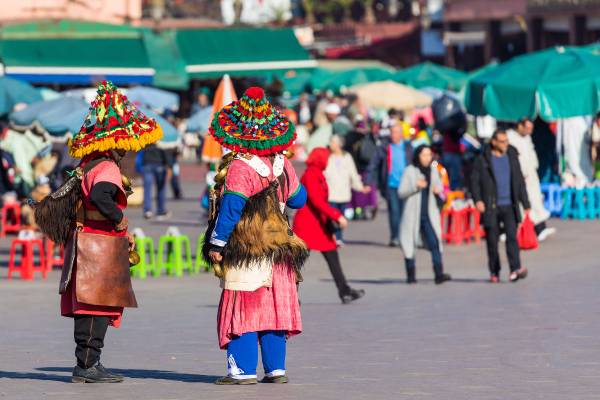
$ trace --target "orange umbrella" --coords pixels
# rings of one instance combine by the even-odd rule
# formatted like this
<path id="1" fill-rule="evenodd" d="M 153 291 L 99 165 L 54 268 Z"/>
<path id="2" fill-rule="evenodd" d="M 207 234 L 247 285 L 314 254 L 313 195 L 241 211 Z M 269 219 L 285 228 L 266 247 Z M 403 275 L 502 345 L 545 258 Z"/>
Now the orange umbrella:
<path id="1" fill-rule="evenodd" d="M 229 75 L 225 74 L 218 86 L 215 92 L 213 103 L 213 114 L 232 102 L 237 100 L 236 93 Z M 215 163 L 219 162 L 222 158 L 223 152 L 220 144 L 210 135 L 210 134 L 206 136 L 202 152 L 202 160 L 206 162 Z"/>

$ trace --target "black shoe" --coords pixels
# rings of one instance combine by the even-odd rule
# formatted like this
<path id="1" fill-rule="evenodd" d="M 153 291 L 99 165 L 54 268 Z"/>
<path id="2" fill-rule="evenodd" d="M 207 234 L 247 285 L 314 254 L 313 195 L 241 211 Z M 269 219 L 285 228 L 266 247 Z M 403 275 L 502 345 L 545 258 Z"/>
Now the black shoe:
<path id="1" fill-rule="evenodd" d="M 100 363 L 96 365 L 86 369 L 76 366 L 73 371 L 72 378 L 72 382 L 77 383 L 117 383 L 123 381 L 123 377 L 118 375 L 112 374 L 105 369 Z"/>
<path id="2" fill-rule="evenodd" d="M 109 375 L 116 378 L 124 379 L 124 377 L 123 375 L 114 373 L 109 370 L 107 370 L 99 361 L 96 365 L 96 368 L 100 371 Z"/>
<path id="3" fill-rule="evenodd" d="M 283 375 L 281 376 L 276 376 L 270 377 L 266 376 L 259 382 L 264 383 L 285 384 L 289 382 L 287 376 Z"/>
<path id="4" fill-rule="evenodd" d="M 435 277 L 435 284 L 437 285 L 442 284 L 447 281 L 449 281 L 452 279 L 450 275 L 445 273 Z"/>
<path id="5" fill-rule="evenodd" d="M 389 247 L 400 247 L 400 241 L 397 239 L 392 239 L 388 244 Z"/>
<path id="6" fill-rule="evenodd" d="M 343 304 L 347 304 L 360 298 L 364 296 L 366 292 L 362 289 L 351 289 L 346 293 L 341 295 L 341 300 Z"/>
<path id="7" fill-rule="evenodd" d="M 409 276 L 408 278 L 407 276 L 406 283 L 409 284 L 416 284 L 417 282 L 416 278 L 413 276 Z"/>

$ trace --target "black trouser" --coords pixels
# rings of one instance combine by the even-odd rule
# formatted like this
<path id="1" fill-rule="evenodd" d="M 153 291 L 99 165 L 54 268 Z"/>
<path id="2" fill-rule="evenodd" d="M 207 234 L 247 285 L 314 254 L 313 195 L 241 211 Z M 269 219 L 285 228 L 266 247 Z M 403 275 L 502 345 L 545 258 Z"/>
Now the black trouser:
<path id="1" fill-rule="evenodd" d="M 327 263 L 336 285 L 340 296 L 344 295 L 350 291 L 347 281 L 343 272 L 339 258 L 338 250 L 334 250 L 332 251 L 322 252 L 323 255 Z"/>
<path id="2" fill-rule="evenodd" d="M 439 242 L 437 235 L 430 221 L 428 216 L 422 216 L 420 220 L 420 234 L 431 253 L 433 268 L 435 277 L 441 277 L 443 274 L 443 265 Z M 415 278 L 415 258 L 410 259 L 405 257 L 405 263 L 407 272 L 407 276 Z"/>
<path id="3" fill-rule="evenodd" d="M 498 206 L 492 213 L 491 224 L 485 227 L 489 269 L 492 275 L 498 276 L 501 268 L 498 247 L 498 243 L 502 224 L 502 230 L 506 235 L 506 250 L 511 272 L 520 269 L 520 263 L 519 248 L 517 240 L 517 222 L 514 207 L 510 206 Z"/>
<path id="4" fill-rule="evenodd" d="M 92 367 L 99 361 L 101 352 L 104 345 L 104 340 L 110 320 L 108 317 L 87 315 L 75 315 L 74 320 L 74 336 L 76 344 L 75 354 L 77 359 L 78 366 L 85 369 Z"/>
<path id="5" fill-rule="evenodd" d="M 546 225 L 545 221 L 534 226 L 535 232 L 537 237 L 538 236 L 539 236 L 541 232 L 545 230 L 547 226 Z"/>

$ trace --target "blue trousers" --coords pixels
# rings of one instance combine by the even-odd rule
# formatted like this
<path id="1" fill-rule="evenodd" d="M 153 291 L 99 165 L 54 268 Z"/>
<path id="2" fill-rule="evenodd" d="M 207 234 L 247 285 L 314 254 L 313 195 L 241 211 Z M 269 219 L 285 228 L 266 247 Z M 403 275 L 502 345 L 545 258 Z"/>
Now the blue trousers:
<path id="1" fill-rule="evenodd" d="M 256 374 L 258 359 L 258 346 L 260 342 L 262 362 L 266 376 L 272 377 L 285 375 L 286 338 L 285 331 L 263 331 L 259 332 L 250 332 L 234 338 L 227 346 L 228 375 L 234 378 L 241 379 L 256 378 Z"/>
<path id="2" fill-rule="evenodd" d="M 338 210 L 343 214 L 348 207 L 348 203 L 342 203 L 330 202 L 329 204 L 334 208 Z M 339 240 L 343 240 L 342 230 L 338 228 L 335 232 L 336 239 Z"/>
<path id="3" fill-rule="evenodd" d="M 422 216 L 420 220 L 420 233 L 427 247 L 431 253 L 433 267 L 435 276 L 437 277 L 443 275 L 443 264 L 442 255 L 439 248 L 439 241 L 428 216 Z M 405 260 L 407 271 L 415 269 L 415 258 Z"/>
<path id="4" fill-rule="evenodd" d="M 152 200 L 153 186 L 156 186 L 157 214 L 166 214 L 165 204 L 166 190 L 166 169 L 163 165 L 157 164 L 147 164 L 142 167 L 143 182 L 144 190 L 144 202 L 143 204 L 144 212 L 152 211 Z"/>
<path id="5" fill-rule="evenodd" d="M 402 213 L 403 207 L 403 200 L 399 197 L 398 192 L 398 188 L 387 187 L 386 199 L 388 207 L 388 217 L 390 232 L 390 240 L 395 241 L 399 240 L 399 232 Z"/>

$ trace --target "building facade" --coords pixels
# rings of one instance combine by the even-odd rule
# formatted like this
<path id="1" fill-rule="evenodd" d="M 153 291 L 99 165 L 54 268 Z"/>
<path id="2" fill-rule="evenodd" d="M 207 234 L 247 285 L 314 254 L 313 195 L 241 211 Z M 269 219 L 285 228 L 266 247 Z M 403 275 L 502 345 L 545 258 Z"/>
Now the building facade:
<path id="1" fill-rule="evenodd" d="M 447 65 L 462 69 L 470 70 L 486 64 L 493 60 L 504 61 L 517 55 L 554 46 L 581 45 L 596 42 L 600 37 L 600 0 L 446 0 L 444 4 L 444 34 L 443 39 L 447 49 L 445 61 Z"/>

